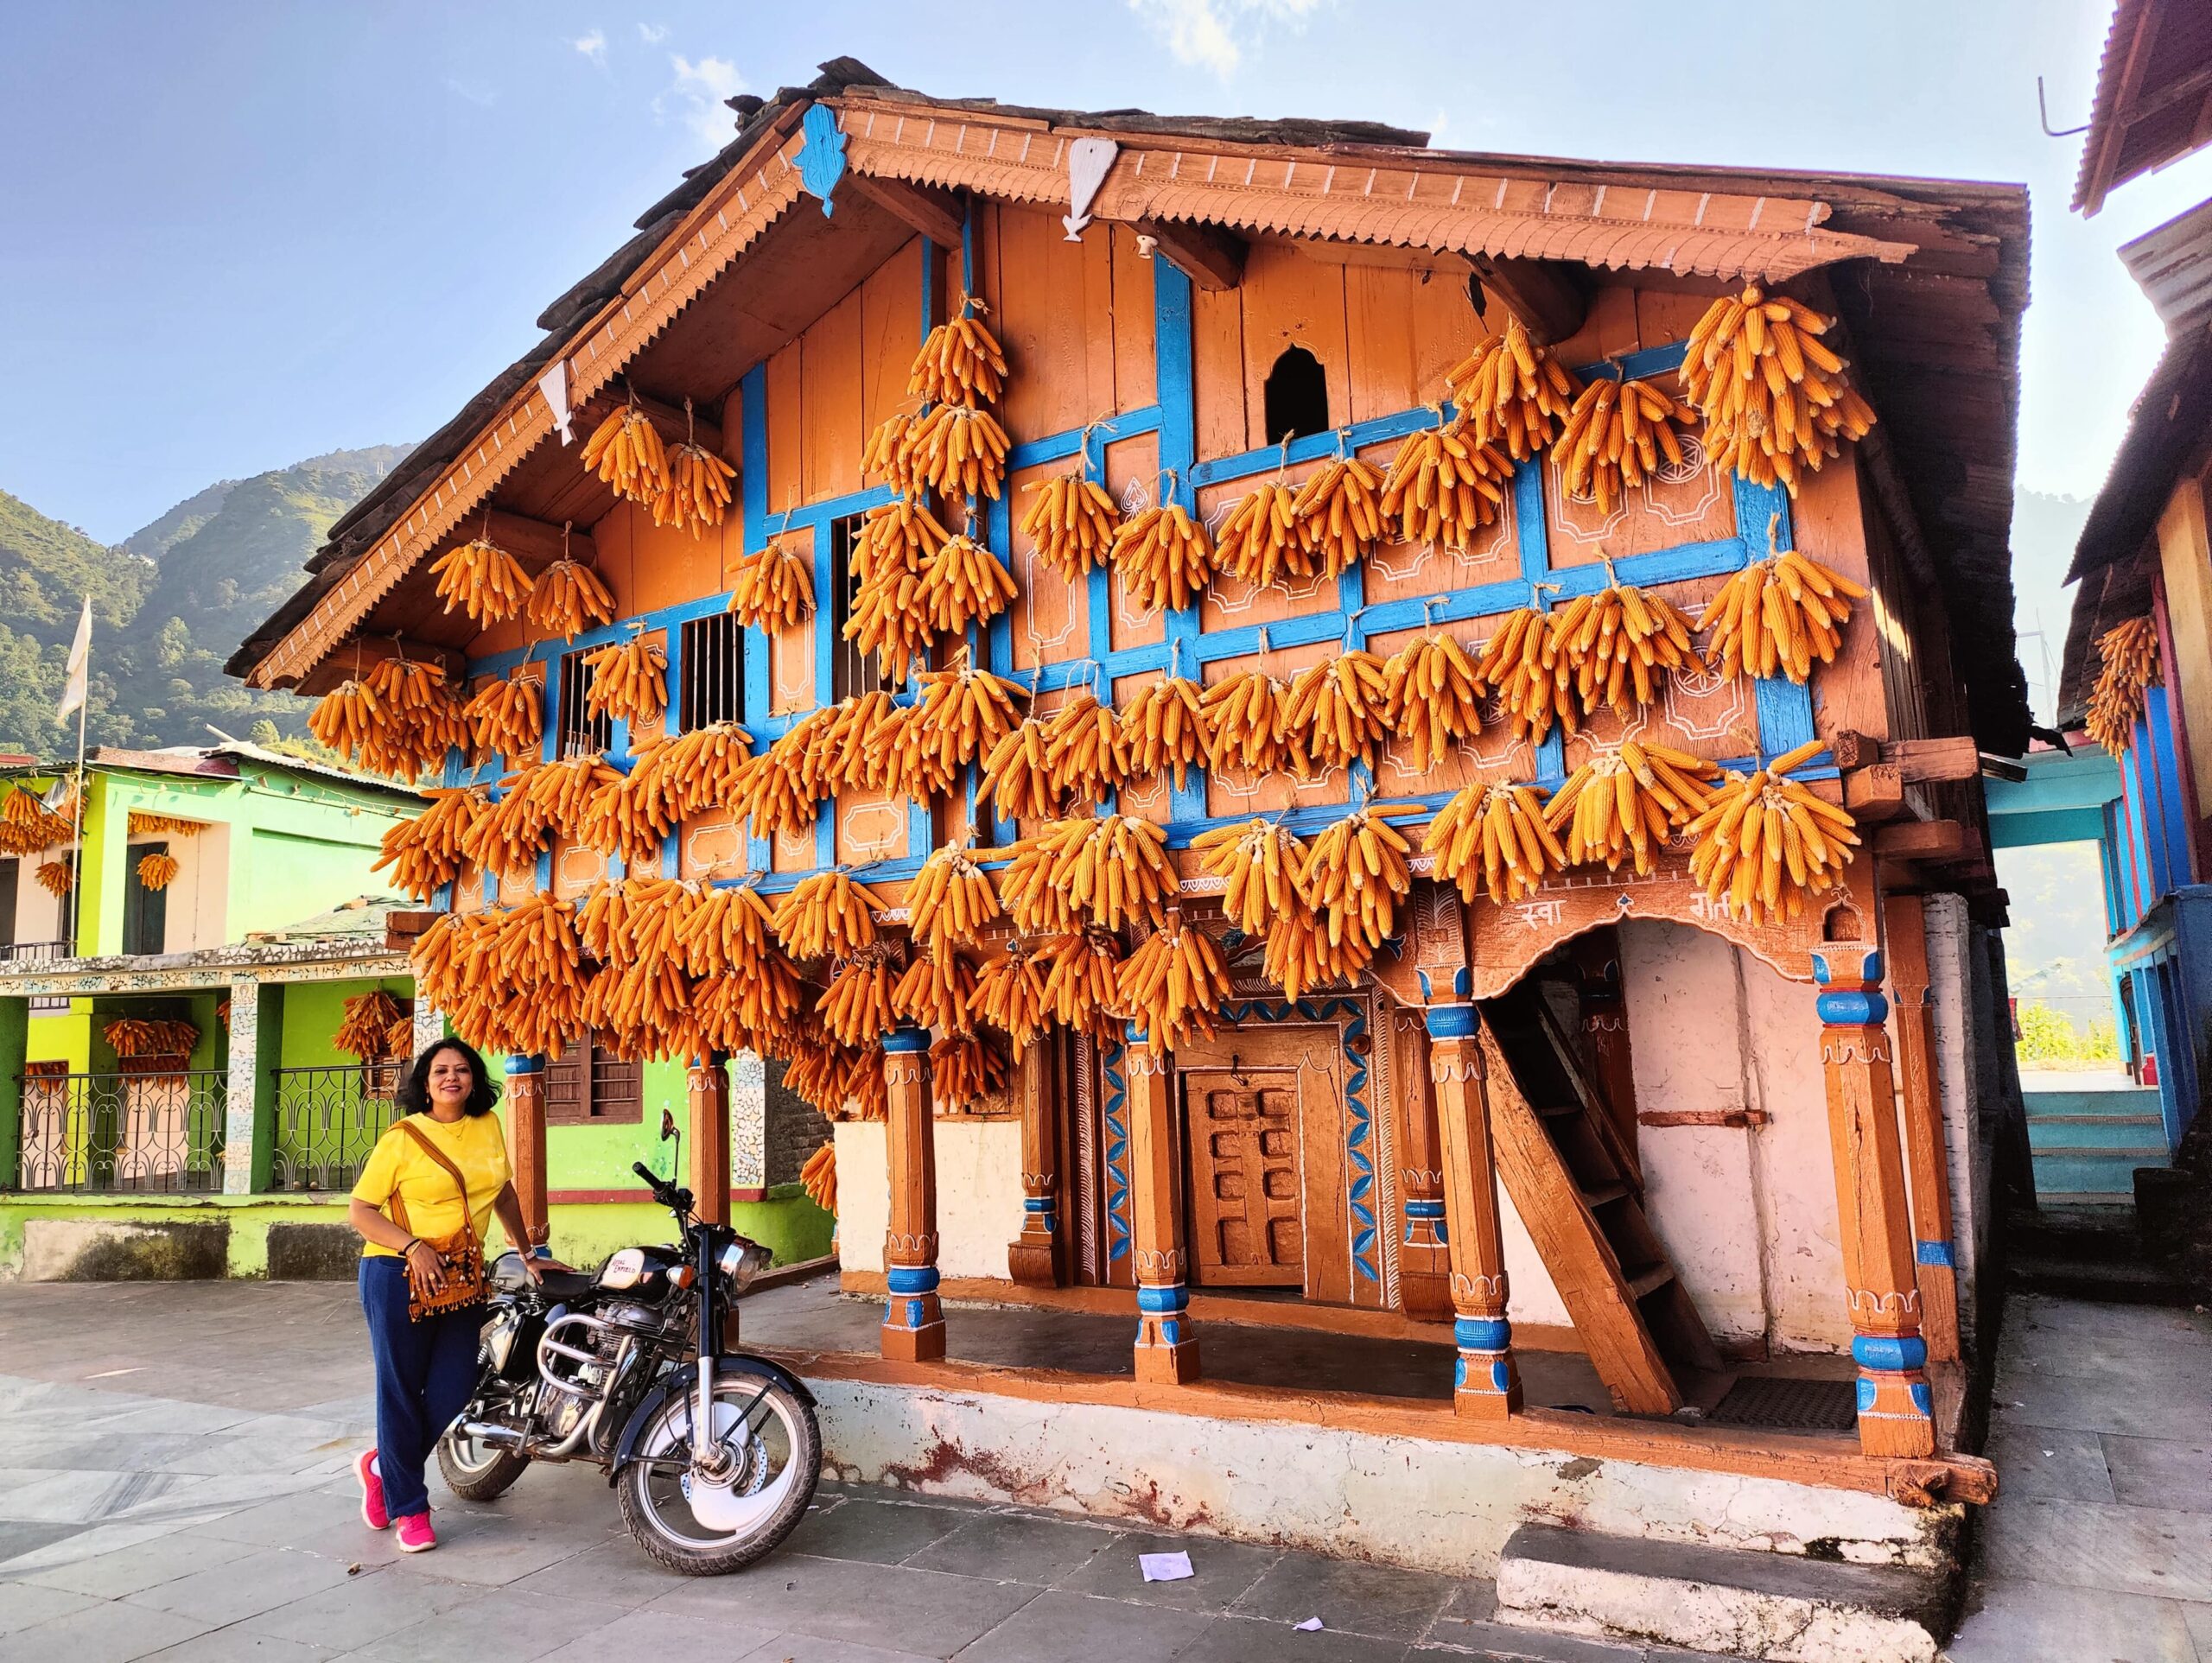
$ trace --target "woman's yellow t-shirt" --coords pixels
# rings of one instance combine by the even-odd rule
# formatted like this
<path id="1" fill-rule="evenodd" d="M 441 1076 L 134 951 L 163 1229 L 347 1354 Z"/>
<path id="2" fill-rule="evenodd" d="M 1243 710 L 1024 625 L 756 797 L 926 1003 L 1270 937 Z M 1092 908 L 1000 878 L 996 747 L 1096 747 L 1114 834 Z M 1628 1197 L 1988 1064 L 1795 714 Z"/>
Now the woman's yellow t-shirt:
<path id="1" fill-rule="evenodd" d="M 480 1243 L 487 1243 L 493 1203 L 512 1177 L 502 1125 L 494 1112 L 446 1123 L 427 1114 L 411 1114 L 386 1131 L 374 1146 L 351 1196 L 389 1215 L 388 1202 L 396 1190 L 404 1204 L 410 1232 L 419 1237 L 442 1239 L 460 1230 L 463 1212 L 453 1177 L 414 1140 L 403 1126 L 416 1127 L 438 1146 L 467 1180 L 470 1220 Z M 367 1242 L 363 1256 L 397 1256 L 393 1249 Z"/>

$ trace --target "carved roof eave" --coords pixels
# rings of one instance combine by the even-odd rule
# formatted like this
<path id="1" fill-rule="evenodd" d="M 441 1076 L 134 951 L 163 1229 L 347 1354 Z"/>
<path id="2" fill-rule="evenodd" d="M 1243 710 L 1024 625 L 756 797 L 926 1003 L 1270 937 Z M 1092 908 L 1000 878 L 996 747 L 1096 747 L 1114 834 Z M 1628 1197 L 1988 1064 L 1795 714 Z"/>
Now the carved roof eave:
<path id="1" fill-rule="evenodd" d="M 1246 232 L 1332 238 L 1440 251 L 1580 262 L 1596 267 L 1777 282 L 1846 258 L 1904 261 L 1915 245 L 1821 229 L 1829 206 L 1819 200 L 1592 182 L 1592 164 L 1501 168 L 1494 159 L 1370 146 L 1302 149 L 1166 138 L 852 97 L 821 100 L 839 111 L 849 167 L 863 174 L 1065 208 L 1070 201 L 1067 145 L 1085 136 L 1111 140 L 1121 150 L 1090 207 L 1102 219 L 1202 221 Z M 801 196 L 796 111 L 683 221 L 631 282 L 563 347 L 572 410 L 602 388 Z M 323 662 L 556 425 L 537 382 L 516 393 L 472 444 L 250 672 L 250 684 L 264 689 L 297 682 Z"/>

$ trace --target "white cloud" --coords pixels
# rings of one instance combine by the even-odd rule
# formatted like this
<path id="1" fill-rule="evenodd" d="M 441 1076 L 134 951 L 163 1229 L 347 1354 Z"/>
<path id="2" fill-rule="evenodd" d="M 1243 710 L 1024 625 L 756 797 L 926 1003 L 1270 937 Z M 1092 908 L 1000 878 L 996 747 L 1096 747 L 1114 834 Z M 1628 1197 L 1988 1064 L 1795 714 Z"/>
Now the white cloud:
<path id="1" fill-rule="evenodd" d="M 1166 45 L 1171 55 L 1183 66 L 1205 68 L 1224 80 L 1230 79 L 1241 65 L 1245 43 L 1272 24 L 1295 26 L 1320 5 L 1324 0 L 1128 0 L 1130 8 Z"/>
<path id="2" fill-rule="evenodd" d="M 653 101 L 654 112 L 664 120 L 680 120 L 702 141 L 719 149 L 734 136 L 734 117 L 723 102 L 745 88 L 744 80 L 730 60 L 709 55 L 693 61 L 680 54 L 670 54 L 674 79 L 669 88 Z"/>
<path id="3" fill-rule="evenodd" d="M 671 32 L 667 26 L 649 24 L 640 22 L 637 26 L 641 40 L 648 46 L 658 44 L 666 39 Z"/>
<path id="4" fill-rule="evenodd" d="M 607 41 L 603 30 L 595 28 L 585 35 L 568 41 L 575 49 L 595 63 L 604 64 Z"/>

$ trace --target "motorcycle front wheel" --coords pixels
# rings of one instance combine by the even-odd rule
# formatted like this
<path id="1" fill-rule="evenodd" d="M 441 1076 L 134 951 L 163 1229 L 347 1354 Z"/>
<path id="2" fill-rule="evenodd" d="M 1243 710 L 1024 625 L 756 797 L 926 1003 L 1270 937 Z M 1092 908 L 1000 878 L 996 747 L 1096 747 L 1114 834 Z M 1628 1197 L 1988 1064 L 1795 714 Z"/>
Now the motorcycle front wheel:
<path id="1" fill-rule="evenodd" d="M 731 1374 L 715 1382 L 713 1432 L 728 1463 L 715 1481 L 703 1480 L 688 1460 L 696 1393 L 672 1398 L 654 1414 L 638 1446 L 640 1458 L 624 1469 L 618 1488 L 621 1513 L 632 1536 L 658 1562 L 684 1575 L 723 1575 L 753 1564 L 779 1546 L 805 1514 L 818 1480 L 821 1457 L 818 1428 L 810 1406 L 780 1385 L 752 1374 Z"/>

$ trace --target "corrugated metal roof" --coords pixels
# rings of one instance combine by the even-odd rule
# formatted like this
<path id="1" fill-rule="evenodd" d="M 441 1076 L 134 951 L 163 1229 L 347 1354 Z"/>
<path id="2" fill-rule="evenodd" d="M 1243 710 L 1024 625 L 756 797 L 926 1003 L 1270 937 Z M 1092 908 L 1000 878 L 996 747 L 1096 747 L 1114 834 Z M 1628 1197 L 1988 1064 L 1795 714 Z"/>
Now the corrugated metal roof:
<path id="1" fill-rule="evenodd" d="M 2158 313 L 2171 337 L 2182 335 L 2212 316 L 2212 200 L 2209 200 L 2121 247 L 2120 257 Z"/>
<path id="2" fill-rule="evenodd" d="M 2101 60 L 2097 88 L 2072 202 L 2073 208 L 2093 216 L 2117 186 L 2164 167 L 2212 143 L 2212 6 L 2204 0 L 2118 0 Z"/>

